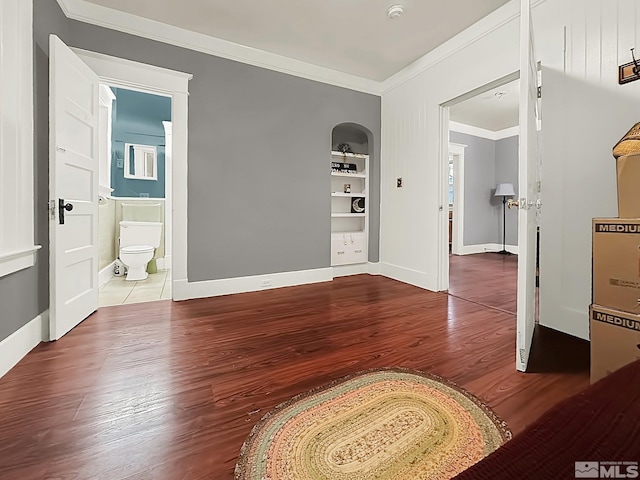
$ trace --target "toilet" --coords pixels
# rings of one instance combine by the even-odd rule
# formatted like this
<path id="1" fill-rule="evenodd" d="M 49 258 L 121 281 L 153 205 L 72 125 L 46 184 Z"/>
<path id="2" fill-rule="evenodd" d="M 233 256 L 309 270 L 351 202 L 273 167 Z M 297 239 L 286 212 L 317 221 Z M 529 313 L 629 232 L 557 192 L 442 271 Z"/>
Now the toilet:
<path id="1" fill-rule="evenodd" d="M 159 247 L 161 238 L 162 228 L 163 223 L 153 222 L 127 221 L 120 221 L 119 254 L 119 258 L 128 269 L 126 280 L 131 281 L 147 279 L 148 275 L 146 270 L 148 262 L 154 257 L 155 249 Z"/>

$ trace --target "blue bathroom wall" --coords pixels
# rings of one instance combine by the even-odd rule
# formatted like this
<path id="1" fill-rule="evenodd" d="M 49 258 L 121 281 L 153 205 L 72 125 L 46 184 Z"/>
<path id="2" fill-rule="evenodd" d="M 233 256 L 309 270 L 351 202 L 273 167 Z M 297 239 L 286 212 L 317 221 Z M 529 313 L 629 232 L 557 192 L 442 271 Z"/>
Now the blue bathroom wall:
<path id="1" fill-rule="evenodd" d="M 162 121 L 171 121 L 171 98 L 118 88 L 112 88 L 116 98 L 113 105 L 112 123 L 112 151 L 111 186 L 114 190 L 111 196 L 118 197 L 136 197 L 165 198 L 165 135 Z M 151 180 L 129 179 L 124 177 L 124 147 L 126 143 L 157 146 L 158 170 L 157 180 Z"/>

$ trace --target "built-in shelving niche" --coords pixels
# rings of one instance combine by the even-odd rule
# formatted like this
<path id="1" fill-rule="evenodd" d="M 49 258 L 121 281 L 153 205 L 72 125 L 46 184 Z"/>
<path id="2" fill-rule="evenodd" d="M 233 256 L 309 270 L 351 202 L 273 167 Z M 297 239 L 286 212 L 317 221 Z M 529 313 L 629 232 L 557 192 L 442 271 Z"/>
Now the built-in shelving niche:
<path id="1" fill-rule="evenodd" d="M 359 125 L 351 123 L 346 123 L 335 126 L 332 132 L 332 142 L 329 162 L 355 165 L 355 171 L 337 171 L 331 167 L 331 264 L 334 266 L 359 263 L 364 263 L 368 261 L 368 237 L 369 219 L 368 204 L 370 167 L 369 162 L 369 133 L 367 129 Z M 351 150 L 346 153 L 341 152 L 339 147 L 343 144 L 348 144 Z M 361 211 L 362 205 L 364 201 L 364 211 Z"/>

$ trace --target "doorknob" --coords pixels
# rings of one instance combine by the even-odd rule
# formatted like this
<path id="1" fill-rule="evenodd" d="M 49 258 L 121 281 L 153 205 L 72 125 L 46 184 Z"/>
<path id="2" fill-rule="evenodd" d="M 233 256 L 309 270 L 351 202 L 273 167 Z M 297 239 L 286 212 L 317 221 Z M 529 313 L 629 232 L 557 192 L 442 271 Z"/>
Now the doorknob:
<path id="1" fill-rule="evenodd" d="M 59 199 L 58 201 L 59 217 L 59 224 L 63 225 L 65 222 L 64 214 L 65 210 L 69 212 L 73 210 L 73 204 L 69 203 L 65 203 L 64 199 Z"/>
<path id="2" fill-rule="evenodd" d="M 514 208 L 518 208 L 520 203 L 519 202 L 518 200 L 509 199 L 507 202 L 507 207 L 510 209 L 516 207 Z"/>

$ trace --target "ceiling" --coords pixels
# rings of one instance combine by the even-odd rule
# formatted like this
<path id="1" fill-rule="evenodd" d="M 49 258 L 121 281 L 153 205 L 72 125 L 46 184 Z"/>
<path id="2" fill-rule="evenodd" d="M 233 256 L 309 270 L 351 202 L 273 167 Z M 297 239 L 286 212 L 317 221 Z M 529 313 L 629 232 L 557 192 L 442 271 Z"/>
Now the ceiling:
<path id="1" fill-rule="evenodd" d="M 493 89 L 452 106 L 450 110 L 450 120 L 492 131 L 498 131 L 519 125 L 519 79 L 504 85 Z"/>
<path id="2" fill-rule="evenodd" d="M 509 1 L 501 0 L 275 0 L 266 1 L 246 0 L 135 0 L 86 0 L 89 2 L 247 46 L 381 82 Z M 394 20 L 387 17 L 387 9 L 394 4 L 403 4 L 405 13 Z"/>

